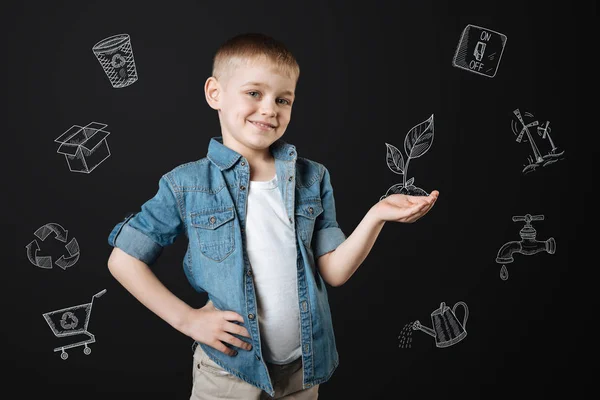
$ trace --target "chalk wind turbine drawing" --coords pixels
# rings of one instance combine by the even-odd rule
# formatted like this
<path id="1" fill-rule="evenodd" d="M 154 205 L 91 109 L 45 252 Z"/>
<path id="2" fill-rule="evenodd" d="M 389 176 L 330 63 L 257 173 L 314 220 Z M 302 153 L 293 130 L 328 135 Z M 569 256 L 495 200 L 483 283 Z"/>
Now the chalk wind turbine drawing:
<path id="1" fill-rule="evenodd" d="M 392 194 L 405 194 L 417 196 L 428 196 L 428 192 L 414 185 L 414 176 L 407 180 L 408 169 L 411 159 L 419 158 L 428 151 L 433 142 L 434 136 L 434 115 L 432 114 L 428 119 L 416 125 L 408 131 L 404 141 L 404 149 L 407 155 L 406 163 L 401 151 L 391 144 L 385 143 L 387 148 L 386 161 L 389 168 L 392 172 L 403 176 L 403 181 L 390 187 L 387 191 L 385 195 L 381 196 L 381 200 Z"/>

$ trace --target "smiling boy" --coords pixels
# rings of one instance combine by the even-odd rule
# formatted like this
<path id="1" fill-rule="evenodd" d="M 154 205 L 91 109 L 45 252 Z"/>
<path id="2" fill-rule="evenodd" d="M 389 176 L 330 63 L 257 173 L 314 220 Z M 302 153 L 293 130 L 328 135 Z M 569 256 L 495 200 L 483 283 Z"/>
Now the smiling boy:
<path id="1" fill-rule="evenodd" d="M 108 237 L 114 249 L 108 263 L 112 275 L 142 303 L 176 329 L 195 341 L 192 399 L 234 398 L 241 399 L 280 398 L 317 399 L 319 385 L 330 378 L 339 362 L 325 282 L 334 287 L 345 283 L 368 255 L 385 221 L 414 222 L 430 210 L 439 194 L 435 190 L 427 197 L 391 195 L 373 206 L 350 236 L 346 237 L 337 223 L 333 191 L 328 170 L 322 164 L 299 156 L 295 147 L 281 139 L 290 121 L 300 69 L 294 57 L 283 44 L 263 34 L 249 33 L 231 38 L 218 49 L 214 59 L 212 76 L 207 79 L 204 89 L 208 105 L 218 112 L 222 136 L 210 138 L 207 157 L 179 166 L 161 177 L 157 194 L 141 206 L 141 211 L 116 225 Z M 200 293 L 207 292 L 209 300 L 204 307 L 196 309 L 183 302 L 165 287 L 148 267 L 156 261 L 163 247 L 171 244 L 180 233 L 185 233 L 190 242 L 182 265 L 190 284 Z"/>

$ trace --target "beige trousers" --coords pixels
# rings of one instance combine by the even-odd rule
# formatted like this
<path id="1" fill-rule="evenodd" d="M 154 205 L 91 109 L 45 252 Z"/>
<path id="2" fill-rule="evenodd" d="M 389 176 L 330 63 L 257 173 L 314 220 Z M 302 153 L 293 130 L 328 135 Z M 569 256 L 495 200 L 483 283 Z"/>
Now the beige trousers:
<path id="1" fill-rule="evenodd" d="M 272 397 L 264 391 L 228 373 L 209 358 L 198 344 L 194 352 L 193 377 L 193 385 L 190 400 L 238 399 L 243 400 L 264 400 L 268 399 L 303 400 L 313 400 L 318 398 L 318 392 L 319 384 L 303 391 L 302 386 L 303 373 L 302 368 L 302 357 L 291 363 L 283 365 L 276 365 L 267 363 L 270 375 L 274 384 L 275 397 Z"/>

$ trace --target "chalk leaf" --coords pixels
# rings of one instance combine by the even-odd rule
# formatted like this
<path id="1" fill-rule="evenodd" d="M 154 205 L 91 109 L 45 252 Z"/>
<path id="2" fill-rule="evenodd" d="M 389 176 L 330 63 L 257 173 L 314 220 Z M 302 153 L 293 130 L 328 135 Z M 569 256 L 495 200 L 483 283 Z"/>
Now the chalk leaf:
<path id="1" fill-rule="evenodd" d="M 434 122 L 433 124 L 434 115 L 432 114 L 429 118 L 410 129 L 405 138 L 404 145 L 405 151 L 409 158 L 417 158 L 424 154 L 431 146 L 434 136 Z"/>
<path id="2" fill-rule="evenodd" d="M 387 152 L 386 161 L 388 166 L 392 172 L 399 174 L 404 174 L 404 160 L 401 151 L 391 144 L 386 143 Z"/>

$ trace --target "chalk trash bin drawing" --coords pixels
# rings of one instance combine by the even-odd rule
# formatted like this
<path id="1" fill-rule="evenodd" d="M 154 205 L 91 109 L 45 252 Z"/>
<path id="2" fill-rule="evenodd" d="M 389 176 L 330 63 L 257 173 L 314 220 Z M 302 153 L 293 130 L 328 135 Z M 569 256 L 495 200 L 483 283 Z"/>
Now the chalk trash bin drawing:
<path id="1" fill-rule="evenodd" d="M 137 81 L 138 77 L 130 38 L 128 34 L 119 34 L 104 39 L 95 44 L 92 49 L 95 55 L 102 67 L 111 84 L 115 88 L 122 88 L 130 85 Z"/>
<path id="2" fill-rule="evenodd" d="M 53 141 L 60 143 L 57 153 L 64 154 L 71 172 L 75 172 L 90 173 L 101 163 L 110 156 L 110 152 L 106 138 L 110 133 L 103 130 L 107 125 L 96 122 L 92 122 L 84 127 L 74 125 Z"/>
<path id="3" fill-rule="evenodd" d="M 106 293 L 106 288 L 93 296 L 91 302 L 46 313 L 43 316 L 56 337 L 64 337 L 79 334 L 86 334 L 90 339 L 55 348 L 54 352 L 61 350 L 61 359 L 65 360 L 69 357 L 65 350 L 71 348 L 83 345 L 85 346 L 83 351 L 85 355 L 89 355 L 92 351 L 87 345 L 95 342 L 95 336 L 87 331 L 89 320 L 94 299 L 100 297 Z"/>

